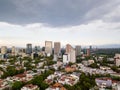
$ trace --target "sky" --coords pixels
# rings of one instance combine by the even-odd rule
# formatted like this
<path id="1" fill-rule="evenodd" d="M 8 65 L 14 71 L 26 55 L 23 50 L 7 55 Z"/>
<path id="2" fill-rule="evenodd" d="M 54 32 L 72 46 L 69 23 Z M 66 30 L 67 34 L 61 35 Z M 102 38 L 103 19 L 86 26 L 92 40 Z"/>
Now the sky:
<path id="1" fill-rule="evenodd" d="M 74 45 L 97 45 L 116 44 L 120 44 L 120 0 L 0 0 L 0 46 L 15 46 L 22 47 L 26 46 L 27 43 L 32 43 L 33 45 L 37 45 L 44 46 L 46 40 L 56 42 L 61 42 L 62 45 L 66 45 L 68 43 Z"/>

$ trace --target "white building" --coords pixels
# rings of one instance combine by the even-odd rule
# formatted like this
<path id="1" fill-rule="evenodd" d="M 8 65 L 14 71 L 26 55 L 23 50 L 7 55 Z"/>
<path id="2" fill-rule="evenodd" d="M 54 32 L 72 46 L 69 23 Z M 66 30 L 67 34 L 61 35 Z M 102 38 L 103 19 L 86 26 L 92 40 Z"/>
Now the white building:
<path id="1" fill-rule="evenodd" d="M 6 54 L 7 52 L 7 47 L 6 46 L 2 46 L 1 49 L 1 54 Z"/>
<path id="2" fill-rule="evenodd" d="M 94 60 L 88 60 L 88 63 L 89 65 L 94 63 Z"/>
<path id="3" fill-rule="evenodd" d="M 58 59 L 58 55 L 54 54 L 54 59 L 52 60 L 57 61 Z"/>
<path id="4" fill-rule="evenodd" d="M 64 56 L 63 54 L 63 63 L 65 63 L 65 64 L 70 62 L 70 55 L 69 54 L 65 54 Z"/>
<path id="5" fill-rule="evenodd" d="M 76 58 L 75 51 L 74 49 L 71 49 L 70 53 L 66 54 L 63 55 L 63 63 L 69 63 L 70 62 L 75 63 L 76 62 Z"/>
<path id="6" fill-rule="evenodd" d="M 75 50 L 71 45 L 67 44 L 66 47 L 66 53 L 67 54 L 63 55 L 63 63 L 69 63 L 70 62 L 75 63 L 76 61 L 76 55 Z"/>

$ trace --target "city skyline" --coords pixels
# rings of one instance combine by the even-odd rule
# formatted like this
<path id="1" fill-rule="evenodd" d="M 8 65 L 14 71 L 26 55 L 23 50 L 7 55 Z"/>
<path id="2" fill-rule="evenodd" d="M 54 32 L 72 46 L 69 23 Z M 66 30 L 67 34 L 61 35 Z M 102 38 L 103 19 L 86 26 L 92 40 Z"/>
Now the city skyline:
<path id="1" fill-rule="evenodd" d="M 53 1 L 47 0 L 38 0 L 34 1 L 30 0 L 21 0 L 23 1 L 15 0 L 1 0 L 0 3 L 0 46 L 9 46 L 26 47 L 24 46 L 28 43 L 35 45 L 45 46 L 44 42 L 47 40 L 47 41 L 60 42 L 64 46 L 69 43 L 69 44 L 74 45 L 79 45 L 86 46 L 93 45 L 120 44 L 120 34 L 119 36 L 120 31 L 119 26 L 120 28 L 120 1 L 118 0 L 100 0 L 102 1 L 94 0 L 90 0 L 92 1 L 86 0 L 87 1 L 79 0 L 74 1 L 72 0 L 68 1 L 58 0 L 51 0 Z"/>

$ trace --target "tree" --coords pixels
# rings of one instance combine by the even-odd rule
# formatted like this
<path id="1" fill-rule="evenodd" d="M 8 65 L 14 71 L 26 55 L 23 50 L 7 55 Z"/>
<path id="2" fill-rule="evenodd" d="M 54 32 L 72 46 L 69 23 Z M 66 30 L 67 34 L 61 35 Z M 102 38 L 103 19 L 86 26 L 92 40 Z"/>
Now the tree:
<path id="1" fill-rule="evenodd" d="M 16 74 L 16 70 L 14 66 L 9 66 L 7 67 L 7 71 L 10 77 L 11 76 L 12 76 Z"/>
<path id="2" fill-rule="evenodd" d="M 42 90 L 46 90 L 44 89 L 48 88 L 49 85 L 47 83 L 43 82 L 42 82 L 40 86 L 40 89 Z"/>
<path id="3" fill-rule="evenodd" d="M 43 82 L 44 78 L 43 80 L 43 76 L 39 75 L 41 76 L 37 76 L 32 80 L 32 84 L 37 85 L 40 87 L 42 82 Z"/>
<path id="4" fill-rule="evenodd" d="M 19 81 L 15 81 L 17 82 L 14 82 L 12 86 L 12 90 L 20 90 L 22 88 L 23 84 L 23 83 Z"/>
<path id="5" fill-rule="evenodd" d="M 99 67 L 96 63 L 92 63 L 94 64 L 89 65 L 89 67 L 94 68 L 99 68 Z"/>
<path id="6" fill-rule="evenodd" d="M 80 76 L 79 83 L 80 81 L 81 89 L 84 90 L 89 90 L 90 88 L 95 86 L 95 78 L 94 77 L 89 75 L 85 75 L 85 73 L 82 73 Z"/>
<path id="7" fill-rule="evenodd" d="M 117 66 L 112 66 L 111 69 L 116 72 L 119 73 L 120 71 Z"/>
<path id="8" fill-rule="evenodd" d="M 48 86 L 48 84 L 43 81 L 51 74 L 53 74 L 53 71 L 49 70 L 47 71 L 46 71 L 42 74 L 38 76 L 37 75 L 34 79 L 33 78 L 31 82 L 29 82 L 29 84 L 32 83 L 34 85 L 38 85 L 39 86 L 41 90 L 45 90 Z"/>

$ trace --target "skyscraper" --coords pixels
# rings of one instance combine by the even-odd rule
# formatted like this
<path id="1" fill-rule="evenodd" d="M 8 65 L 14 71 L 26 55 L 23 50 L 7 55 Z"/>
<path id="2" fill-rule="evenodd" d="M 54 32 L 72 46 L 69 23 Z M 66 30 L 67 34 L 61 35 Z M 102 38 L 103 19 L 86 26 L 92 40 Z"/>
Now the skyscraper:
<path id="1" fill-rule="evenodd" d="M 76 56 L 79 56 L 81 53 L 81 46 L 77 45 L 75 48 L 76 54 Z"/>
<path id="2" fill-rule="evenodd" d="M 7 52 L 7 47 L 6 46 L 2 46 L 1 49 L 1 54 L 6 54 Z"/>
<path id="3" fill-rule="evenodd" d="M 48 54 L 52 55 L 52 41 L 45 41 L 45 52 L 48 56 Z"/>
<path id="4" fill-rule="evenodd" d="M 12 52 L 12 55 L 15 55 L 16 49 L 14 45 L 12 48 L 11 54 Z"/>
<path id="5" fill-rule="evenodd" d="M 70 62 L 75 63 L 76 62 L 76 58 L 75 49 L 73 47 L 70 52 Z"/>
<path id="6" fill-rule="evenodd" d="M 35 46 L 34 48 L 34 52 L 38 53 L 39 51 L 40 53 L 40 46 Z"/>
<path id="7" fill-rule="evenodd" d="M 26 47 L 26 54 L 31 54 L 32 52 L 32 44 L 27 44 Z"/>
<path id="8" fill-rule="evenodd" d="M 66 47 L 66 54 L 62 56 L 65 56 L 62 58 L 65 58 L 67 54 L 67 59 L 63 59 L 63 62 L 67 62 L 66 63 L 70 62 L 75 63 L 76 62 L 76 58 L 75 49 L 69 44 L 67 44 Z"/>
<path id="9" fill-rule="evenodd" d="M 70 53 L 70 51 L 72 48 L 73 47 L 69 44 L 67 44 L 66 47 L 66 54 Z"/>
<path id="10" fill-rule="evenodd" d="M 87 56 L 90 56 L 90 49 L 87 49 Z"/>
<path id="11" fill-rule="evenodd" d="M 89 48 L 91 52 L 92 49 L 92 46 L 90 44 Z"/>
<path id="12" fill-rule="evenodd" d="M 59 55 L 61 50 L 61 47 L 60 42 L 54 42 L 54 54 Z"/>

